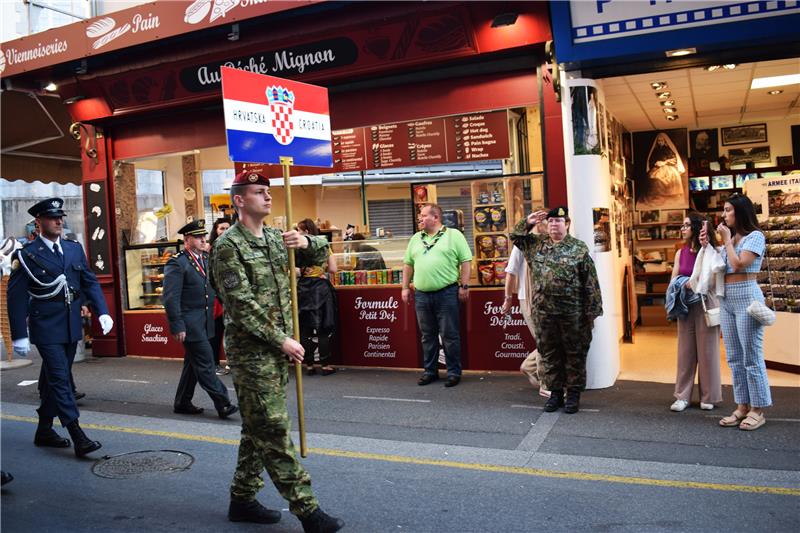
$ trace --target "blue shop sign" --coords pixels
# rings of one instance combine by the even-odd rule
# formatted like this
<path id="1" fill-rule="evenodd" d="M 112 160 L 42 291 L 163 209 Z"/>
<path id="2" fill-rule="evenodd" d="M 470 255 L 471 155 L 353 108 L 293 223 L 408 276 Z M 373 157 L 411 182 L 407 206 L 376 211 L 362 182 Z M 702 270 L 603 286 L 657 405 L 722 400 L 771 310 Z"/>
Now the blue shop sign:
<path id="1" fill-rule="evenodd" d="M 704 47 L 708 50 L 723 48 L 734 48 L 745 45 L 749 47 L 762 43 L 798 42 L 797 28 L 800 23 L 800 0 L 749 1 L 745 2 L 646 0 L 637 1 L 619 0 L 573 1 L 551 2 L 551 15 L 558 62 L 566 63 L 583 62 L 619 57 L 634 56 L 688 47 Z"/>

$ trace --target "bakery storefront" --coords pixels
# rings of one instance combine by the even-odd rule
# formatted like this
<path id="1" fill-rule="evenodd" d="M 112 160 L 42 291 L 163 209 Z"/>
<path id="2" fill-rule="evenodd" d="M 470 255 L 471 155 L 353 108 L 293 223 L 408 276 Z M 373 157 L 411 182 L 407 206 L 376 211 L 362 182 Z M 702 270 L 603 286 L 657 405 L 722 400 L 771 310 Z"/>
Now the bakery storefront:
<path id="1" fill-rule="evenodd" d="M 4 44 L 5 55 L 14 49 L 4 75 L 15 89 L 54 79 L 81 136 L 87 252 L 119 325 L 110 337 L 95 339 L 94 354 L 182 357 L 183 348 L 172 339 L 160 301 L 164 263 L 181 248 L 175 231 L 188 220 L 204 218 L 209 224 L 229 208 L 226 191 L 236 171 L 227 154 L 218 69 L 225 65 L 329 87 L 335 168 L 322 175 L 319 169 L 293 168 L 294 221 L 284 220 L 281 169 L 268 169 L 274 180 L 271 224 L 285 227 L 305 218 L 320 221 L 340 268 L 335 276 L 340 312 L 338 364 L 417 368 L 421 363 L 414 310 L 400 301 L 402 254 L 415 228 L 416 208 L 423 201 L 436 201 L 445 208 L 447 224 L 463 230 L 475 252 L 471 296 L 462 313 L 466 369 L 516 369 L 533 345 L 519 311 L 506 318 L 500 312 L 509 231 L 518 218 L 536 206 L 566 202 L 560 107 L 555 98 L 544 46 L 551 37 L 546 3 L 419 3 L 410 15 L 407 3 L 346 4 L 322 2 L 225 4 L 197 1 L 147 4 L 37 35 L 38 41 L 68 42 L 63 58 L 47 65 L 18 52 L 31 43 L 14 41 Z M 365 236 L 363 241 L 342 241 L 348 223 Z"/>
<path id="2" fill-rule="evenodd" d="M 573 219 L 579 236 L 595 238 L 596 259 L 605 300 L 619 306 L 613 329 L 628 341 L 647 336 L 674 343 L 663 306 L 677 247 L 681 246 L 680 226 L 688 210 L 698 211 L 717 224 L 726 198 L 737 191 L 753 199 L 769 247 L 758 282 L 768 302 L 777 312 L 777 322 L 764 330 L 764 353 L 768 368 L 800 373 L 800 296 L 797 258 L 800 224 L 800 196 L 798 192 L 800 165 L 800 115 L 795 104 L 800 96 L 800 6 L 791 2 L 678 2 L 672 3 L 576 2 L 555 2 L 551 7 L 557 58 L 562 74 L 567 185 Z M 649 349 L 631 350 L 628 364 L 661 369 L 666 382 L 674 378 L 675 350 L 661 361 Z M 652 187 L 654 181 L 679 183 L 675 192 Z M 599 234 L 609 235 L 609 246 L 599 246 Z M 595 184 L 588 184 L 586 176 L 594 176 Z"/>

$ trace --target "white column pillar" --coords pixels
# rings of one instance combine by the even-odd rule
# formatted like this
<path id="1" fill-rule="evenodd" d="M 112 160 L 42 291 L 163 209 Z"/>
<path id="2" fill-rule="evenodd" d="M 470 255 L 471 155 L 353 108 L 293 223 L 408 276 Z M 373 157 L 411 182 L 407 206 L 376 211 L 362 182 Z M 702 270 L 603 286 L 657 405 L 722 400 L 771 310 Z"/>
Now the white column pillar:
<path id="1" fill-rule="evenodd" d="M 571 220 L 570 233 L 587 244 L 596 267 L 603 299 L 603 315 L 594 322 L 593 337 L 587 360 L 587 389 L 607 388 L 613 385 L 619 373 L 620 361 L 618 322 L 620 313 L 617 296 L 619 289 L 616 282 L 614 257 L 615 251 L 595 252 L 593 208 L 611 208 L 611 182 L 607 154 L 575 155 L 571 87 L 584 87 L 598 89 L 596 104 L 602 101 L 602 95 L 593 79 L 567 79 L 567 75 L 562 70 L 562 113 L 569 213 Z M 598 135 L 606 134 L 598 128 Z"/>

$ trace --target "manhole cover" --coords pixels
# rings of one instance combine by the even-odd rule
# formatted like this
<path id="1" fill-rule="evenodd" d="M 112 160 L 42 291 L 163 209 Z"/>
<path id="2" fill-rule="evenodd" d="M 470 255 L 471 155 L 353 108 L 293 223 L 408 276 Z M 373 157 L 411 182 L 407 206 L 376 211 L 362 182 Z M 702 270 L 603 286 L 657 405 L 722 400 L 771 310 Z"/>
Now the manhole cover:
<path id="1" fill-rule="evenodd" d="M 141 478 L 181 472 L 189 469 L 194 461 L 194 457 L 184 452 L 168 450 L 159 450 L 157 451 L 140 451 L 105 457 L 98 461 L 92 468 L 93 473 L 99 477 L 117 479 Z"/>

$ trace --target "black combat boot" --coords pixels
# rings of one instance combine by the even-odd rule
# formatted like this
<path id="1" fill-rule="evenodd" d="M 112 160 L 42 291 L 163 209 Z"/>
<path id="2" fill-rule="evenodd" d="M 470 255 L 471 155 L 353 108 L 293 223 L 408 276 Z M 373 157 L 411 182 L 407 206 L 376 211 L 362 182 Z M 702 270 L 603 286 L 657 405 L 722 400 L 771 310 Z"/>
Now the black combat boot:
<path id="1" fill-rule="evenodd" d="M 38 425 L 34 439 L 34 445 L 41 447 L 45 447 L 66 448 L 72 444 L 69 439 L 63 438 L 52 428 L 53 420 L 52 418 L 40 416 Z"/>
<path id="2" fill-rule="evenodd" d="M 568 389 L 567 394 L 564 412 L 568 414 L 573 414 L 579 412 L 579 402 L 581 393 L 580 389 Z"/>
<path id="3" fill-rule="evenodd" d="M 344 522 L 340 519 L 328 515 L 318 507 L 315 511 L 308 516 L 300 519 L 305 533 L 333 533 L 344 527 Z"/>
<path id="4" fill-rule="evenodd" d="M 281 512 L 269 509 L 260 504 L 257 500 L 248 501 L 244 501 L 231 498 L 229 506 L 228 517 L 231 522 L 250 522 L 266 524 L 273 524 L 281 521 Z"/>
<path id="5" fill-rule="evenodd" d="M 564 393 L 563 389 L 553 389 L 549 398 L 546 402 L 543 409 L 546 412 L 552 412 L 556 411 L 559 407 L 563 407 L 565 405 L 564 400 Z"/>
<path id="6" fill-rule="evenodd" d="M 80 427 L 77 419 L 66 425 L 67 429 L 73 440 L 74 444 L 74 449 L 76 457 L 82 457 L 89 453 L 100 449 L 102 445 L 97 441 L 93 441 L 88 438 Z"/>

